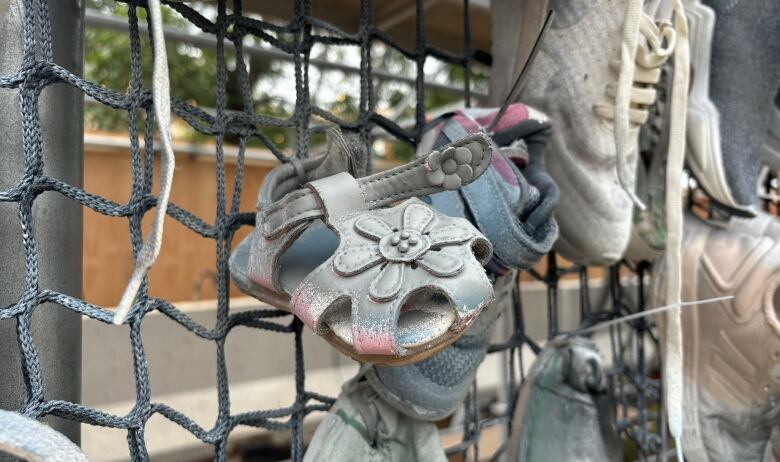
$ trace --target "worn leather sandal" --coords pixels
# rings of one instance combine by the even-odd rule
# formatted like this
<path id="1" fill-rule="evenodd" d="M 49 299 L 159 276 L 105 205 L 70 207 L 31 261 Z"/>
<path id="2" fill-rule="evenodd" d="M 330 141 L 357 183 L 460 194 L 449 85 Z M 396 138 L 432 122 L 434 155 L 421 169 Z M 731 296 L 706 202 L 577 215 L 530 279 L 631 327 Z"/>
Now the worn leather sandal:
<path id="1" fill-rule="evenodd" d="M 429 124 L 418 146 L 419 155 L 438 148 L 471 133 L 486 132 L 488 127 L 494 125 L 491 135 L 494 145 L 490 167 L 479 179 L 454 191 L 445 191 L 423 198 L 435 209 L 450 216 L 468 218 L 491 242 L 495 254 L 485 269 L 496 277 L 494 285 L 497 300 L 484 310 L 464 334 L 449 347 L 425 360 L 402 367 L 372 366 L 365 371 L 365 378 L 383 399 L 402 413 L 417 419 L 436 421 L 449 416 L 461 405 L 488 350 L 490 337 L 501 312 L 511 312 L 517 289 L 517 269 L 529 269 L 551 250 L 559 232 L 553 214 L 558 198 L 558 190 L 545 170 L 542 155 L 552 126 L 545 115 L 521 103 L 510 104 L 499 121 L 492 124 L 499 111 L 495 108 L 470 108 L 443 115 Z"/>
<path id="2" fill-rule="evenodd" d="M 360 179 L 345 172 L 314 180 L 310 176 L 324 160 L 319 156 L 280 166 L 268 175 L 261 189 L 255 230 L 230 256 L 231 277 L 245 293 L 292 313 L 342 352 L 359 361 L 382 364 L 406 364 L 424 359 L 455 341 L 494 297 L 492 287 L 482 268 L 492 257 L 492 246 L 484 236 L 465 219 L 446 217 L 414 197 L 457 188 L 478 178 L 490 165 L 492 146 L 485 134 L 477 133 L 402 166 Z"/>
<path id="3" fill-rule="evenodd" d="M 558 226 L 553 214 L 557 206 L 559 191 L 544 167 L 544 151 L 551 132 L 551 124 L 546 116 L 533 108 L 521 103 L 515 103 L 508 106 L 502 117 L 494 126 L 491 135 L 495 150 L 491 158 L 491 165 L 479 179 L 458 189 L 435 194 L 426 199 L 434 208 L 448 215 L 469 218 L 490 241 L 494 249 L 494 256 L 487 268 L 495 274 L 504 274 L 511 269 L 529 269 L 550 251 L 558 236 Z M 473 133 L 485 132 L 499 112 L 498 108 L 467 108 L 443 115 L 429 124 L 418 148 L 418 153 L 426 152 Z"/>

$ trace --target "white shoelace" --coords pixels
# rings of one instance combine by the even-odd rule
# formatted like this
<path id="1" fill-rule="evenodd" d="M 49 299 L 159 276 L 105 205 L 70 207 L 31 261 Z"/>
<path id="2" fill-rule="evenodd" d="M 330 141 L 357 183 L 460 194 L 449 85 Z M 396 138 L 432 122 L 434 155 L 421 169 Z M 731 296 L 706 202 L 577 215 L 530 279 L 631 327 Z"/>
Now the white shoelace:
<path id="1" fill-rule="evenodd" d="M 162 155 L 160 173 L 160 189 L 156 210 L 150 231 L 137 257 L 134 270 L 114 314 L 113 323 L 118 325 L 123 323 L 131 308 L 144 277 L 156 260 L 161 248 L 164 225 L 173 179 L 175 160 L 172 146 L 169 71 L 162 22 L 160 0 L 148 0 L 148 10 L 151 18 L 152 36 L 152 44 L 154 53 L 153 74 L 153 100 L 156 119 L 162 145 Z"/>
<path id="2" fill-rule="evenodd" d="M 683 213 L 681 180 L 685 154 L 687 100 L 689 87 L 689 49 L 687 20 L 681 0 L 676 0 L 674 10 L 674 27 L 677 37 L 674 53 L 674 71 L 670 107 L 669 140 L 666 179 L 666 219 L 667 233 L 665 269 L 667 273 L 666 303 L 679 305 L 667 314 L 666 348 L 663 374 L 666 388 L 665 401 L 670 433 L 675 440 L 678 460 L 683 461 L 682 443 L 683 419 L 683 346 L 681 315 L 679 306 L 681 300 Z"/>
<path id="3" fill-rule="evenodd" d="M 683 423 L 682 383 L 683 369 L 681 320 L 680 316 L 681 286 L 682 197 L 681 192 L 681 179 L 684 159 L 686 116 L 689 75 L 689 51 L 687 22 L 681 0 L 674 0 L 674 25 L 663 23 L 659 25 L 643 11 L 644 0 L 629 0 L 621 45 L 621 60 L 610 63 L 612 68 L 619 71 L 617 84 L 607 84 L 606 93 L 615 100 L 614 106 L 609 104 L 597 104 L 593 109 L 598 116 L 614 121 L 614 129 L 618 178 L 621 186 L 641 210 L 646 208 L 629 185 L 625 159 L 631 147 L 629 128 L 645 123 L 648 117 L 648 107 L 656 101 L 656 91 L 651 87 L 659 81 L 661 73 L 660 67 L 674 54 L 674 74 L 671 87 L 668 155 L 667 159 L 665 212 L 667 228 L 666 257 L 666 302 L 673 307 L 667 314 L 667 324 L 664 365 L 665 399 L 670 433 L 675 439 L 678 460 L 683 461 L 681 439 Z"/>
<path id="4" fill-rule="evenodd" d="M 619 182 L 623 189 L 640 209 L 645 210 L 645 205 L 635 194 L 627 177 L 630 173 L 626 167 L 626 158 L 631 147 L 629 131 L 631 127 L 637 127 L 645 123 L 648 117 L 648 107 L 655 102 L 657 93 L 653 86 L 658 83 L 661 75 L 660 68 L 673 53 L 676 45 L 676 31 L 668 24 L 655 25 L 654 19 L 643 13 L 643 0 L 631 0 L 628 6 L 622 40 L 620 58 L 611 62 L 609 67 L 618 73 L 617 83 L 611 83 L 606 86 L 606 95 L 614 100 L 614 104 L 601 103 L 594 105 L 593 110 L 597 116 L 613 121 L 617 164 L 616 169 Z M 641 34 L 643 40 L 639 40 Z"/>

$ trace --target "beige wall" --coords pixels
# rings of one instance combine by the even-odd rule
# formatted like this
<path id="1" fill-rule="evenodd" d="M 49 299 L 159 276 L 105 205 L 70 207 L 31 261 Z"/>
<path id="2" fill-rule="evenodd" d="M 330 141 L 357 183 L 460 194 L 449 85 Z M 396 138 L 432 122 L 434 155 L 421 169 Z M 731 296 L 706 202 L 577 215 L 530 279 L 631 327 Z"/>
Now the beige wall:
<path id="1" fill-rule="evenodd" d="M 150 273 L 150 294 L 173 301 L 215 298 L 214 272 L 216 257 L 215 241 L 199 236 L 178 222 L 167 217 L 162 250 L 157 262 Z M 84 250 L 83 263 L 84 297 L 89 302 L 108 307 L 113 306 L 118 302 L 133 268 L 128 222 L 127 218 L 112 218 L 84 209 Z M 216 215 L 216 176 L 213 158 L 177 153 L 175 174 L 171 200 L 209 223 L 213 223 Z M 87 191 L 125 204 L 130 195 L 131 183 L 130 157 L 127 149 L 93 147 L 88 142 L 84 162 L 84 186 Z M 253 211 L 259 185 L 273 163 L 247 164 L 241 202 L 241 211 Z M 236 167 L 231 161 L 226 167 L 228 197 L 232 197 L 232 183 Z M 236 234 L 235 244 L 250 231 L 246 226 Z M 151 213 L 147 213 L 144 223 L 145 234 L 151 222 Z M 232 295 L 240 295 L 236 289 L 232 288 Z"/>

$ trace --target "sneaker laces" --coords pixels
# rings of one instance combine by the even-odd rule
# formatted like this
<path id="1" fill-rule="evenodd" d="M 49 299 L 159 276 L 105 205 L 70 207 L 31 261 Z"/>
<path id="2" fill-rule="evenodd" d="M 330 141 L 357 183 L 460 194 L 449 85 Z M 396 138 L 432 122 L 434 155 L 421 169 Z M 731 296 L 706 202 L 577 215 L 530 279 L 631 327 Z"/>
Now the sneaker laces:
<path id="1" fill-rule="evenodd" d="M 134 270 L 113 316 L 113 323 L 118 325 L 124 322 L 148 271 L 154 264 L 159 254 L 162 242 L 164 223 L 172 185 L 175 162 L 172 146 L 169 75 L 165 41 L 163 32 L 160 0 L 148 0 L 148 10 L 150 15 L 152 31 L 152 44 L 154 56 L 153 71 L 153 102 L 158 129 L 161 135 L 162 151 L 160 174 L 160 190 L 157 201 L 157 206 L 151 229 L 137 256 Z"/>
<path id="2" fill-rule="evenodd" d="M 596 103 L 593 108 L 595 115 L 614 122 L 614 134 L 616 150 L 617 174 L 621 187 L 641 210 L 645 210 L 645 205 L 636 195 L 627 177 L 626 158 L 629 151 L 630 128 L 644 124 L 648 118 L 648 108 L 655 103 L 657 95 L 654 87 L 660 80 L 662 66 L 674 52 L 676 45 L 677 31 L 670 24 L 664 23 L 657 25 L 652 18 L 643 12 L 643 0 L 630 0 L 627 11 L 621 47 L 621 58 L 610 62 L 610 68 L 619 74 L 617 82 L 606 84 L 606 95 L 614 100 L 614 104 L 608 103 Z"/>

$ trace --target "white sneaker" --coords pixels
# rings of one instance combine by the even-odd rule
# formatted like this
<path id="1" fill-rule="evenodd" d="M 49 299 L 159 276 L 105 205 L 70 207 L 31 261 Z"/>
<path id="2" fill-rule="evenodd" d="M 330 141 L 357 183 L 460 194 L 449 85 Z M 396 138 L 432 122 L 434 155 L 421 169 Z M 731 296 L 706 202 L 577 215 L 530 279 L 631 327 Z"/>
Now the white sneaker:
<path id="1" fill-rule="evenodd" d="M 620 259 L 628 243 L 632 222 L 633 201 L 639 202 L 634 195 L 634 180 L 637 158 L 638 128 L 647 119 L 647 107 L 656 100 L 655 89 L 649 88 L 659 80 L 661 66 L 675 50 L 677 22 L 673 28 L 669 22 L 674 4 L 668 1 L 618 0 L 577 0 L 552 4 L 556 16 L 546 34 L 528 75 L 528 82 L 518 98 L 545 111 L 557 124 L 546 154 L 547 168 L 561 190 L 561 199 L 556 217 L 560 227 L 560 238 L 555 248 L 566 258 L 579 264 L 610 264 Z M 655 18 L 664 18 L 658 26 Z"/>
<path id="2" fill-rule="evenodd" d="M 719 113 L 709 97 L 709 79 L 712 37 L 715 23 L 715 12 L 699 0 L 685 0 L 685 4 L 690 33 L 691 63 L 692 72 L 691 81 L 691 88 L 688 100 L 687 161 L 690 168 L 704 189 L 716 200 L 731 207 L 739 209 L 739 205 L 732 195 L 727 185 L 721 150 L 720 130 L 718 125 Z"/>

